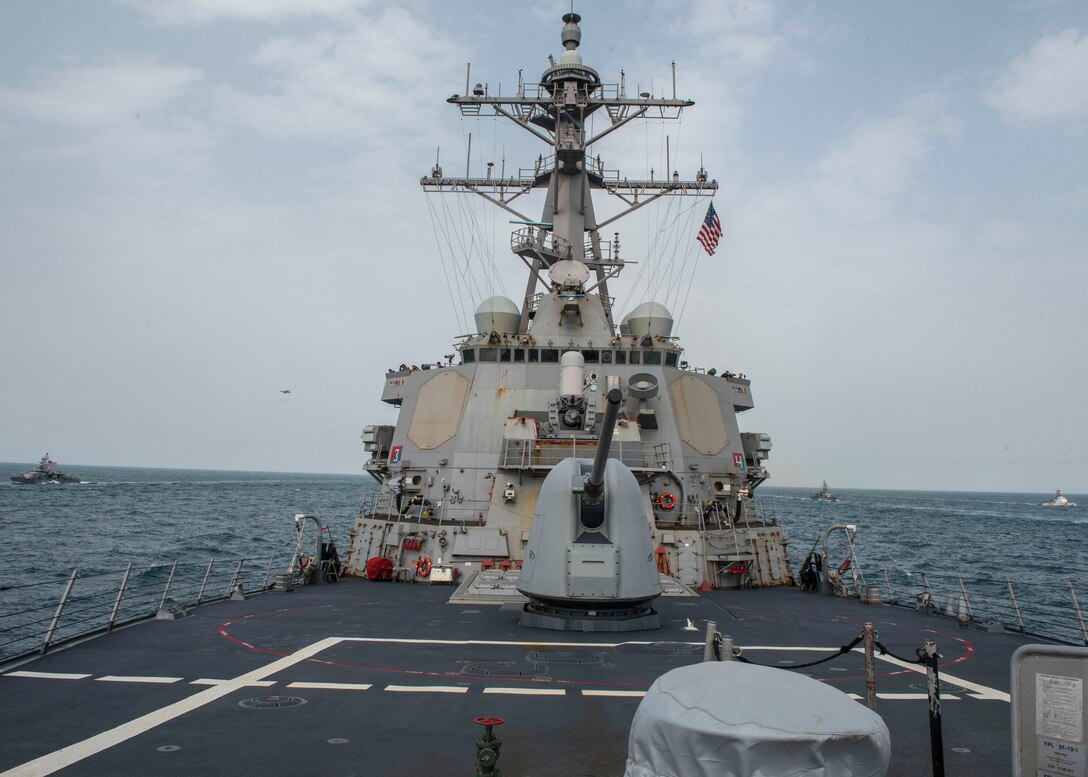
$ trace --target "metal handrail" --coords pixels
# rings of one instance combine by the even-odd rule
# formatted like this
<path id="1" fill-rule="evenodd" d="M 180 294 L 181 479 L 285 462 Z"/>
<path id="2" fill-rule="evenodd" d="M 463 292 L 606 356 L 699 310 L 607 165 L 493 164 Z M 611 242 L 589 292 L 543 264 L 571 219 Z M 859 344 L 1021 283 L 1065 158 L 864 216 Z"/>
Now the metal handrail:
<path id="1" fill-rule="evenodd" d="M 180 562 L 134 567 L 131 563 L 123 569 L 88 573 L 73 570 L 67 577 L 0 589 L 0 618 L 4 619 L 5 640 L 0 641 L 0 664 L 38 653 L 44 654 L 57 645 L 75 638 L 110 630 L 118 625 L 152 617 L 158 612 L 174 605 L 185 607 L 227 598 L 241 585 L 248 593 L 268 590 L 276 557 L 274 553 L 270 558 L 240 558 L 232 565 L 220 564 L 218 576 L 213 575 L 216 560 L 201 562 Z M 58 596 L 32 601 L 21 607 L 10 604 L 13 595 L 33 586 L 63 587 Z M 119 577 L 119 584 L 113 584 L 110 577 Z M 246 568 L 246 561 L 258 562 Z M 162 572 L 168 573 L 164 583 Z"/>
<path id="2" fill-rule="evenodd" d="M 955 617 L 962 622 L 998 627 L 1068 643 L 1088 645 L 1088 632 L 1079 603 L 1078 591 L 1071 580 L 1058 584 L 1014 582 L 1008 577 L 963 578 L 962 574 L 921 570 L 911 573 L 882 567 L 886 590 L 881 592 L 883 601 L 890 604 L 900 604 Z"/>

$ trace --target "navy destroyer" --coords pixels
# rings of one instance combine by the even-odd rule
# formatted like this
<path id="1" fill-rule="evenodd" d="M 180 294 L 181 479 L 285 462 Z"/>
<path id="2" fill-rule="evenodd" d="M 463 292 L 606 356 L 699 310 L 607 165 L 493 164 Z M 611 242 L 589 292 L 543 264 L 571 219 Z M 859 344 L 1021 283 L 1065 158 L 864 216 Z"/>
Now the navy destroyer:
<path id="1" fill-rule="evenodd" d="M 27 472 L 11 476 L 10 480 L 17 484 L 45 484 L 68 483 L 77 483 L 81 482 L 79 477 L 68 474 L 57 469 L 58 463 L 50 459 L 47 452 L 41 459 L 34 469 Z"/>
<path id="2" fill-rule="evenodd" d="M 444 771 L 482 775 L 872 774 L 928 774 L 989 775 L 1007 773 L 1013 732 L 1053 731 L 1013 759 L 1040 773 L 1084 774 L 1075 752 L 1047 748 L 1084 732 L 1074 678 L 1049 658 L 1040 695 L 1054 700 L 1044 717 L 1031 700 L 1010 720 L 1010 658 L 1029 638 L 997 628 L 970 631 L 971 617 L 937 618 L 927 598 L 919 607 L 887 607 L 871 586 L 864 597 L 823 596 L 794 588 L 784 537 L 773 519 L 761 517 L 751 496 L 767 476 L 768 436 L 739 431 L 736 415 L 753 406 L 747 378 L 690 368 L 672 332 L 672 317 L 659 302 L 637 306 L 615 324 L 607 284 L 623 267 L 614 242 L 602 241 L 589 193 L 596 188 L 629 200 L 629 210 L 666 195 L 710 195 L 716 186 L 701 169 L 694 180 L 632 181 L 607 172 L 586 148 L 637 118 L 676 118 L 691 102 L 610 88 L 580 60 L 580 17 L 564 16 L 562 58 L 511 98 L 492 97 L 481 84 L 449 99 L 470 117 L 491 110 L 553 146 L 530 176 L 496 180 L 446 177 L 436 165 L 423 188 L 485 196 L 503 207 L 537 187 L 547 192 L 543 216 L 514 233 L 513 247 L 530 271 L 524 300 L 490 299 L 477 309 L 476 332 L 463 336 L 448 363 L 387 373 L 383 398 L 401 409 L 397 425 L 365 430 L 369 471 L 380 484 L 350 530 L 343 578 L 319 517 L 296 516 L 297 551 L 285 570 L 227 567 L 226 595 L 211 596 L 214 560 L 186 578 L 177 562 L 155 580 L 154 594 L 124 571 L 118 585 L 102 573 L 80 595 L 78 570 L 68 578 L 59 602 L 33 608 L 29 627 L 44 625 L 38 646 L 0 666 L 0 776 L 155 774 L 282 774 L 375 775 Z M 831 556 L 829 534 L 845 530 L 852 555 L 855 524 L 825 532 L 817 589 L 856 590 L 858 568 Z M 118 615 L 138 589 L 159 617 Z M 609 128 L 590 137 L 584 119 L 595 110 L 608 115 Z M 317 528 L 312 553 L 303 546 L 303 528 Z M 947 705 L 941 745 L 940 703 Z"/>
<path id="3" fill-rule="evenodd" d="M 671 95 L 628 94 L 625 83 L 608 84 L 580 57 L 580 16 L 568 13 L 562 33 L 564 52 L 533 84 L 520 79 L 515 95 L 492 95 L 484 84 L 466 80 L 464 92 L 447 99 L 466 117 L 493 117 L 509 121 L 548 147 L 535 163 L 514 176 L 451 177 L 437 164 L 420 183 L 426 191 L 482 197 L 513 216 L 520 226 L 511 236 L 511 249 L 528 271 L 523 297 L 515 301 L 498 295 L 481 301 L 474 315 L 475 331 L 459 336 L 449 363 L 387 372 L 382 400 L 400 409 L 396 426 L 367 426 L 362 435 L 371 457 L 364 467 L 382 487 L 362 508 L 347 554 L 347 571 L 362 575 L 368 558 L 390 556 L 399 568 L 413 569 L 421 560 L 455 569 L 522 564 L 543 478 L 565 458 L 588 454 L 602 434 L 612 438 L 612 454 L 636 475 L 660 566 L 686 584 L 718 588 L 784 585 L 793 581 L 785 539 L 777 525 L 756 513 L 752 495 L 768 476 L 769 434 L 740 431 L 737 415 L 754 407 L 750 380 L 742 375 L 694 366 L 673 334 L 674 317 L 663 303 L 647 300 L 618 318 L 608 286 L 625 268 L 617 232 L 610 240 L 604 230 L 625 216 L 664 197 L 710 197 L 719 187 L 701 167 L 689 181 L 675 171 L 665 176 L 631 177 L 607 166 L 599 149 L 607 137 L 637 120 L 674 121 L 694 102 L 676 97 L 675 73 Z M 603 394 L 609 379 L 621 387 L 622 404 L 615 427 L 603 428 Z M 591 195 L 602 192 L 622 203 L 620 213 L 599 220 Z M 518 210 L 520 198 L 540 189 L 545 195 L 539 218 Z M 605 117 L 595 135 L 589 129 L 596 114 Z"/>

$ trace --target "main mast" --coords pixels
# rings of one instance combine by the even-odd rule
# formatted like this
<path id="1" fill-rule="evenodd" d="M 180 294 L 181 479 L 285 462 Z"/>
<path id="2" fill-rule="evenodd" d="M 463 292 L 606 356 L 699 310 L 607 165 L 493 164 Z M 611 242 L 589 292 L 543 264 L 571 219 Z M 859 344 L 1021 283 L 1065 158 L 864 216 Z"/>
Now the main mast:
<path id="1" fill-rule="evenodd" d="M 491 96 L 483 83 L 477 83 L 467 95 L 453 95 L 447 101 L 459 107 L 463 116 L 505 117 L 549 146 L 549 156 L 541 155 L 533 167 L 506 178 L 449 178 L 438 165 L 420 182 L 425 190 L 443 192 L 471 191 L 512 214 L 527 225 L 513 232 L 512 249 L 530 269 L 525 296 L 521 303 L 518 333 L 548 334 L 613 335 L 616 329 L 606 281 L 618 274 L 624 265 L 614 247 L 600 238 L 602 228 L 665 195 L 708 195 L 718 189 L 701 168 L 694 181 L 681 181 L 676 171 L 657 180 L 631 180 L 605 168 L 600 155 L 590 156 L 589 147 L 635 119 L 677 119 L 694 102 L 675 98 L 675 84 L 672 98 L 658 98 L 647 92 L 628 98 L 622 74 L 620 84 L 603 84 L 597 71 L 583 64 L 578 48 L 581 40 L 580 15 L 570 12 L 563 17 L 562 43 L 566 51 L 544 71 L 538 84 L 526 84 L 520 77 L 516 96 Z M 617 215 L 598 223 L 590 194 L 596 188 L 621 199 L 628 206 Z M 548 190 L 540 221 L 531 220 L 513 207 L 512 202 L 533 189 Z M 589 118 L 603 109 L 609 121 L 608 127 L 590 137 Z M 599 308 L 573 317 L 570 305 L 592 296 Z M 552 303 L 554 315 L 535 315 L 546 299 Z M 536 296 L 542 286 L 545 295 Z"/>

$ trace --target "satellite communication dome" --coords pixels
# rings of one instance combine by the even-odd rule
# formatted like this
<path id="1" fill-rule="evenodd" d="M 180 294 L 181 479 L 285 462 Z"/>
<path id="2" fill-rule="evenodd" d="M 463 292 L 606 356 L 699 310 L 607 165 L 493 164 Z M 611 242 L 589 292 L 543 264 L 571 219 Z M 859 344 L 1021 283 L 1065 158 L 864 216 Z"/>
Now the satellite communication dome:
<path id="1" fill-rule="evenodd" d="M 621 324 L 621 333 L 626 325 L 629 334 L 637 336 L 650 335 L 670 336 L 674 320 L 668 309 L 660 303 L 649 301 L 637 306 L 626 315 Z"/>
<path id="2" fill-rule="evenodd" d="M 518 307 L 511 299 L 501 296 L 493 296 L 480 303 L 474 315 L 475 324 L 478 332 L 492 332 L 516 334 L 519 328 L 521 315 Z"/>

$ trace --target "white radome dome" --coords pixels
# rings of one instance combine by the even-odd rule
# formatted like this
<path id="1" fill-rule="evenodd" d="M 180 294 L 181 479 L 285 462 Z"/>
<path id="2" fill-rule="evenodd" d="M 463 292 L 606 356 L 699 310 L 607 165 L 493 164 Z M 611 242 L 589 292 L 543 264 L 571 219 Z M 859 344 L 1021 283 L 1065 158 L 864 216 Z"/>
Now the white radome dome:
<path id="1" fill-rule="evenodd" d="M 622 319 L 620 327 L 622 333 L 638 336 L 650 335 L 669 336 L 672 330 L 674 320 L 670 312 L 664 305 L 651 301 L 640 304 L 633 309 Z"/>
<path id="2" fill-rule="evenodd" d="M 516 334 L 520 324 L 521 313 L 516 304 L 508 298 L 501 296 L 493 296 L 480 303 L 476 310 L 474 317 L 477 331 L 485 333 L 493 331 L 503 334 Z"/>

